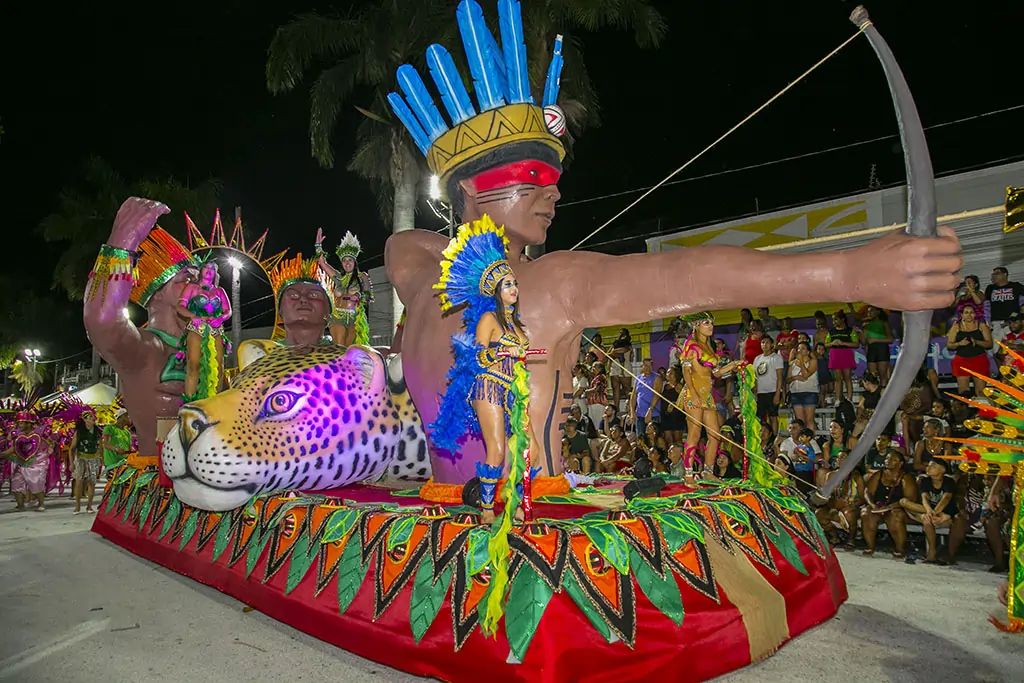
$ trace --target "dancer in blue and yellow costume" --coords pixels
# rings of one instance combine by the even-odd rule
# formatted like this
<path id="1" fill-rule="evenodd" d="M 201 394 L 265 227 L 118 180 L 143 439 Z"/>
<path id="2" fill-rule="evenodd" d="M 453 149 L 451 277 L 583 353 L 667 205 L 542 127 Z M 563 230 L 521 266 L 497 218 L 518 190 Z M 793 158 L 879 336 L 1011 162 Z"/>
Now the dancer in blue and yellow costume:
<path id="1" fill-rule="evenodd" d="M 368 274 L 359 270 L 357 260 L 361 250 L 361 245 L 357 237 L 348 230 L 335 252 L 341 264 L 341 270 L 336 270 L 328 263 L 322 247 L 323 235 L 322 230 L 317 233 L 315 247 L 320 267 L 330 277 L 333 294 L 333 313 L 330 320 L 330 330 L 334 343 L 344 346 L 359 345 L 369 345 L 369 330 L 367 314 L 368 307 L 374 300 L 372 282 Z"/>
<path id="2" fill-rule="evenodd" d="M 503 228 L 496 227 L 489 217 L 484 216 L 481 220 L 462 226 L 443 254 L 441 279 L 433 288 L 441 291 L 440 299 L 442 311 L 464 306 L 463 319 L 465 331 L 452 336 L 455 361 L 448 375 L 448 387 L 443 397 L 438 417 L 430 429 L 437 447 L 455 452 L 460 441 L 468 435 L 481 435 L 485 445 L 485 461 L 477 463 L 483 522 L 495 522 L 494 504 L 497 486 L 502 477 L 507 453 L 510 464 L 509 480 L 519 483 L 524 472 L 523 453 L 535 441 L 527 412 L 529 400 L 529 377 L 523 360 L 530 341 L 519 315 L 518 284 L 506 255 L 507 242 Z M 506 487 L 506 518 L 520 513 L 517 509 L 522 495 L 520 486 Z"/>

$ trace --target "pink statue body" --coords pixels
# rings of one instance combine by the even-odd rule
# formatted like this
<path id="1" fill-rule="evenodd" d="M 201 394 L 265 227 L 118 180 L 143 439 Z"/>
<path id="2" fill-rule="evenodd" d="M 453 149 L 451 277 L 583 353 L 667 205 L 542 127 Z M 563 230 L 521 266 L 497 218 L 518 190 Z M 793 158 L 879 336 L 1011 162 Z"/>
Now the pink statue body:
<path id="1" fill-rule="evenodd" d="M 178 305 L 183 291 L 197 275 L 195 264 L 183 253 L 173 254 L 159 264 L 157 276 L 134 285 L 131 277 L 118 276 L 118 269 L 126 262 L 130 273 L 133 256 L 150 234 L 159 217 L 169 212 L 168 207 L 159 202 L 133 197 L 126 200 L 119 209 L 109 238 L 91 276 L 83 312 L 85 328 L 92 343 L 119 375 L 124 402 L 137 429 L 140 457 L 156 459 L 157 454 L 157 418 L 175 418 L 181 404 L 184 387 L 184 369 L 176 365 L 177 344 L 188 322 L 178 314 Z M 124 314 L 125 307 L 133 298 L 147 309 L 148 323 L 145 329 L 138 329 Z M 114 267 L 101 265 L 105 250 L 116 263 Z M 154 245 L 153 259 L 159 255 Z"/>

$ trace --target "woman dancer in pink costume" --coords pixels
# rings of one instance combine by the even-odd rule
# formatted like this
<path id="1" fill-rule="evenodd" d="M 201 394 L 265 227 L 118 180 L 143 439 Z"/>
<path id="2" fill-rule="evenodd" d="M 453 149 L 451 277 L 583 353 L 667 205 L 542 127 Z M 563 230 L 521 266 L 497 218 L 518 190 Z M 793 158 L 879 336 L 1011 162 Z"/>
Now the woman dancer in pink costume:
<path id="1" fill-rule="evenodd" d="M 47 477 L 50 465 L 50 457 L 54 447 L 47 434 L 38 426 L 36 417 L 31 412 L 20 412 L 16 418 L 16 425 L 10 436 L 8 448 L 2 455 L 13 462 L 12 490 L 16 500 L 16 511 L 24 510 L 27 499 L 33 498 L 37 500 L 37 511 L 45 511 L 45 495 L 47 488 Z"/>

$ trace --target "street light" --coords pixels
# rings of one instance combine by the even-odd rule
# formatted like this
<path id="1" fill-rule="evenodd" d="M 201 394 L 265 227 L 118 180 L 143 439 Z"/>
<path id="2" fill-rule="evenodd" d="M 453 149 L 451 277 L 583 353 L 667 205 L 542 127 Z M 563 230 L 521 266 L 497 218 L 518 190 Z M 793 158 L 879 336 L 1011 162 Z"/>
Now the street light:
<path id="1" fill-rule="evenodd" d="M 32 354 L 33 356 L 37 358 L 41 356 L 41 353 L 39 349 L 33 349 Z"/>
<path id="2" fill-rule="evenodd" d="M 429 176 L 429 190 L 428 188 L 429 197 L 433 200 L 441 200 L 441 192 L 439 180 L 439 176 L 434 175 Z"/>
<path id="3" fill-rule="evenodd" d="M 230 256 L 227 260 L 230 266 L 234 269 L 238 269 L 242 268 L 243 264 L 241 260 L 234 256 Z"/>
<path id="4" fill-rule="evenodd" d="M 25 349 L 24 350 L 24 355 L 25 355 L 27 359 L 31 359 L 32 355 L 32 350 L 28 348 L 27 348 Z"/>
<path id="5" fill-rule="evenodd" d="M 131 318 L 130 312 L 128 308 L 126 307 L 122 309 L 123 316 L 126 320 L 130 320 Z"/>

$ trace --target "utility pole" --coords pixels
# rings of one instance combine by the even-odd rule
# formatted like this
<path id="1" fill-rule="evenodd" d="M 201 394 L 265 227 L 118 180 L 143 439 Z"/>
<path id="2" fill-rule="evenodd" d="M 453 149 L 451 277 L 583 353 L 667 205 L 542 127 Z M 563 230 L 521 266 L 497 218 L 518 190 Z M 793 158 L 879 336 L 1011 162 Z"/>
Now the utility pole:
<path id="1" fill-rule="evenodd" d="M 232 307 L 232 343 L 233 347 L 231 357 L 237 367 L 237 350 L 241 341 L 241 324 L 242 326 L 240 291 L 240 282 L 241 262 L 236 257 L 232 262 L 232 299 L 231 303 Z M 241 210 L 241 206 L 235 206 L 235 218 L 236 224 L 240 224 Z"/>

